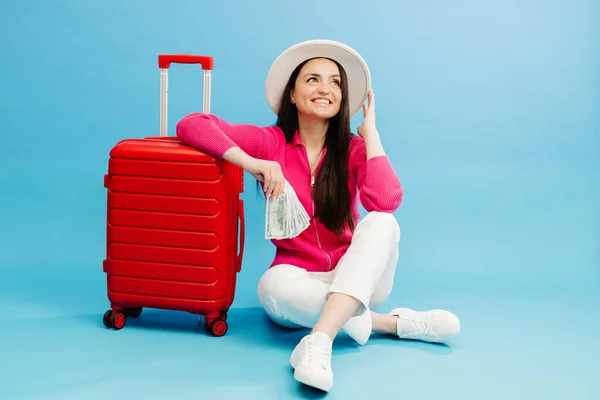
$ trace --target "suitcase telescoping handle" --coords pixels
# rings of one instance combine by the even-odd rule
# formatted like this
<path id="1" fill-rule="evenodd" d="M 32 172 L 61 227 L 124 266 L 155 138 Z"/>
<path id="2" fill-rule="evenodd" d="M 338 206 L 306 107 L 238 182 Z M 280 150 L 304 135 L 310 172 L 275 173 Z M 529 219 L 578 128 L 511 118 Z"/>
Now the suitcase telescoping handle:
<path id="1" fill-rule="evenodd" d="M 201 64 L 204 73 L 203 88 L 203 113 L 210 113 L 211 87 L 211 72 L 213 68 L 214 61 L 212 57 L 208 56 L 202 56 L 183 54 L 164 54 L 158 56 L 158 63 L 160 70 L 160 137 L 167 136 L 168 110 L 168 73 L 171 63 L 192 64 Z"/>

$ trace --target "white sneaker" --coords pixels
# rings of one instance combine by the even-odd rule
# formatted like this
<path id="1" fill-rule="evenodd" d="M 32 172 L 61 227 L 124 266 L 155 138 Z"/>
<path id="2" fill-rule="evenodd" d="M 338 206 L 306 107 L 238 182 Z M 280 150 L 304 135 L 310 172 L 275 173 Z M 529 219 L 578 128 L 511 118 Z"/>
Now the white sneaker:
<path id="1" fill-rule="evenodd" d="M 460 333 L 460 321 L 453 313 L 443 310 L 438 309 L 429 311 L 419 312 L 406 308 L 396 308 L 388 314 L 398 316 L 397 327 L 397 334 L 400 339 L 412 339 L 436 343 L 446 343 L 456 338 Z"/>
<path id="2" fill-rule="evenodd" d="M 331 367 L 332 340 L 327 334 L 320 332 L 316 332 L 302 338 L 300 342 L 293 351 L 289 361 L 294 370 L 294 378 L 299 382 L 327 392 L 333 387 L 333 373 Z"/>

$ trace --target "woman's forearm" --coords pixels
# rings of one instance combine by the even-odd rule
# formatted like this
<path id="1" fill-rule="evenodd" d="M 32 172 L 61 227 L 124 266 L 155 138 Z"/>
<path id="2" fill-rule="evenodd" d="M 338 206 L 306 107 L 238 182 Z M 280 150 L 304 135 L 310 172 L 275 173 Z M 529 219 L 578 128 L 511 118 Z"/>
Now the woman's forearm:
<path id="1" fill-rule="evenodd" d="M 385 151 L 381 142 L 379 133 L 376 131 L 370 133 L 364 137 L 366 149 L 366 155 L 368 160 L 372 158 L 385 155 Z"/>
<path id="2" fill-rule="evenodd" d="M 234 146 L 227 150 L 223 155 L 223 159 L 224 159 L 242 168 L 242 169 L 246 169 L 252 157 L 250 156 L 238 146 Z"/>

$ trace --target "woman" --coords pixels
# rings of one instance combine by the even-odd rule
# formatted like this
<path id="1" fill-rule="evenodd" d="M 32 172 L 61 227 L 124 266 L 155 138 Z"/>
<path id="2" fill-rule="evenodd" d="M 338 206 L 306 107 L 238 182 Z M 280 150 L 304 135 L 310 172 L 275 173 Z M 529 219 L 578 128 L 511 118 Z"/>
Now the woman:
<path id="1" fill-rule="evenodd" d="M 420 312 L 399 308 L 387 314 L 374 313 L 371 309 L 386 300 L 391 291 L 398 257 L 400 230 L 393 213 L 401 204 L 403 189 L 383 149 L 375 123 L 375 100 L 371 90 L 369 69 L 364 61 L 353 49 L 338 42 L 318 40 L 300 43 L 283 52 L 270 68 L 267 81 L 267 100 L 278 117 L 276 126 L 266 127 L 228 123 L 212 115 L 193 113 L 183 118 L 177 125 L 177 135 L 185 143 L 238 165 L 261 182 L 266 197 L 281 195 L 285 181 L 289 182 L 310 217 L 310 226 L 295 238 L 273 240 L 277 250 L 275 258 L 258 283 L 259 302 L 271 319 L 278 324 L 289 328 L 304 327 L 313 329 L 295 348 L 290 358 L 296 380 L 328 392 L 332 386 L 331 354 L 332 342 L 341 329 L 360 344 L 366 343 L 372 331 L 401 338 L 444 343 L 456 337 L 460 330 L 460 322 L 453 314 L 443 310 Z M 365 121 L 358 127 L 358 136 L 351 133 L 349 119 L 362 108 Z M 369 212 L 359 223 L 358 201 Z"/>

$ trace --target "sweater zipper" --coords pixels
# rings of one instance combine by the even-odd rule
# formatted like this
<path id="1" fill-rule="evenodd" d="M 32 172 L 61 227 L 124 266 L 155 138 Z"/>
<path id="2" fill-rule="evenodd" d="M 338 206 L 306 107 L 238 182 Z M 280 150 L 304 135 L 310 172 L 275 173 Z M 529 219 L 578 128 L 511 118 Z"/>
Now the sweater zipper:
<path id="1" fill-rule="evenodd" d="M 318 245 L 320 249 L 324 252 L 327 257 L 329 263 L 328 268 L 328 273 L 331 269 L 331 265 L 332 263 L 330 255 L 323 249 L 321 245 L 316 222 L 314 218 L 315 209 L 314 205 L 314 201 L 312 195 L 312 189 L 314 185 L 315 179 L 314 175 L 312 175 L 311 178 L 311 196 L 312 214 L 311 218 L 313 219 L 313 223 L 317 240 Z"/>

